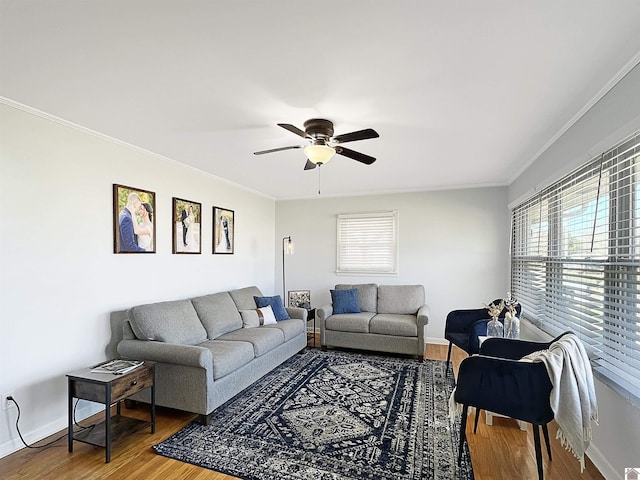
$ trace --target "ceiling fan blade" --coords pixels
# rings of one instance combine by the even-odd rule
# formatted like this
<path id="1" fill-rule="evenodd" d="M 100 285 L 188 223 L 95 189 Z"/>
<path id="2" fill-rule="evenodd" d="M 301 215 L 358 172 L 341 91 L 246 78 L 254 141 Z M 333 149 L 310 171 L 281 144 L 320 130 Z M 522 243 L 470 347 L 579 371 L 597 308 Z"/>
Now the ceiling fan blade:
<path id="1" fill-rule="evenodd" d="M 373 138 L 378 138 L 379 134 L 374 130 L 370 128 L 365 129 L 345 134 L 338 135 L 333 137 L 332 141 L 336 143 L 342 143 Z"/>
<path id="2" fill-rule="evenodd" d="M 315 168 L 316 166 L 317 165 L 309 160 L 308 159 L 305 165 L 304 170 L 310 170 Z"/>
<path id="3" fill-rule="evenodd" d="M 282 147 L 271 149 L 255 152 L 254 151 L 254 155 L 258 155 L 276 152 L 279 151 L 287 150 L 292 149 L 296 149 L 303 148 L 303 146 L 299 145 L 295 145 L 297 146 L 292 146 Z"/>
<path id="4" fill-rule="evenodd" d="M 293 125 L 289 124 L 278 123 L 277 125 L 299 136 L 303 138 L 311 138 L 302 130 L 301 130 Z"/>
<path id="5" fill-rule="evenodd" d="M 350 158 L 367 165 L 370 165 L 376 161 L 376 158 L 370 156 L 347 148 L 341 147 L 334 147 L 337 154 Z"/>

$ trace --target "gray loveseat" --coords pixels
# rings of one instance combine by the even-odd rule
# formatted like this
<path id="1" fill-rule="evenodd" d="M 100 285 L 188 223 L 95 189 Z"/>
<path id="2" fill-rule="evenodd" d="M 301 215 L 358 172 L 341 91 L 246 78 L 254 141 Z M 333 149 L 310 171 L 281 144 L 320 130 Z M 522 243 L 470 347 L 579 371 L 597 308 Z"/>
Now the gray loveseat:
<path id="1" fill-rule="evenodd" d="M 306 347 L 306 310 L 299 308 L 286 308 L 291 319 L 258 327 L 258 317 L 254 296 L 263 296 L 257 286 L 182 300 L 136 306 L 127 311 L 123 324 L 123 338 L 117 345 L 117 352 L 125 358 L 156 361 L 156 404 L 200 414 L 200 421 L 206 424 L 212 411 L 290 357 Z M 145 391 L 134 396 L 133 400 L 150 401 L 149 392 Z M 251 316 L 255 314 L 256 324 L 250 323 Z"/>
<path id="2" fill-rule="evenodd" d="M 334 314 L 333 305 L 324 306 L 316 309 L 316 321 L 320 323 L 321 345 L 323 349 L 329 346 L 415 355 L 423 360 L 425 345 L 425 328 L 428 323 L 429 308 L 425 303 L 425 293 L 423 285 L 389 285 L 363 284 L 354 285 L 340 284 L 335 286 L 335 290 L 345 290 L 356 289 L 359 313 L 344 313 Z"/>

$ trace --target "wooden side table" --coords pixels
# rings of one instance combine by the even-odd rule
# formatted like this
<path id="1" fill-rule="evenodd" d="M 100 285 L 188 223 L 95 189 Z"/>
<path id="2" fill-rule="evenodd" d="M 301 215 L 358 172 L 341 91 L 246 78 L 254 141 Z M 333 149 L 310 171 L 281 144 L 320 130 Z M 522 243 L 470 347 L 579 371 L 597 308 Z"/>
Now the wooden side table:
<path id="1" fill-rule="evenodd" d="M 143 365 L 125 374 L 120 375 L 109 373 L 94 373 L 88 368 L 67 374 L 68 380 L 68 451 L 72 453 L 74 440 L 106 448 L 105 462 L 110 463 L 112 441 L 134 431 L 150 425 L 151 433 L 155 433 L 155 362 L 145 361 Z M 105 420 L 96 426 L 77 433 L 73 431 L 74 422 L 73 413 L 73 398 L 83 399 L 103 404 L 105 408 Z M 151 388 L 151 418 L 149 422 L 121 415 L 121 401 L 134 394 L 147 388 Z M 112 417 L 110 406 L 116 403 L 116 415 Z"/>
<path id="2" fill-rule="evenodd" d="M 313 330 L 311 336 L 312 334 L 313 340 L 313 346 L 315 349 L 316 345 L 316 322 L 315 315 L 316 309 L 314 308 L 309 308 L 307 311 L 307 322 L 311 320 L 313 320 Z M 307 340 L 309 339 L 309 335 L 307 332 Z"/>

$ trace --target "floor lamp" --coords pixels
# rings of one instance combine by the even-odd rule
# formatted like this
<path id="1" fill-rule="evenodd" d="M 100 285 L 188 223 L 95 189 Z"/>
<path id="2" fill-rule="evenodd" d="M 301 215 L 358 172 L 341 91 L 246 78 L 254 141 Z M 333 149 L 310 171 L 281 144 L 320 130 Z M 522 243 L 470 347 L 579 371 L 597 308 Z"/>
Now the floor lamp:
<path id="1" fill-rule="evenodd" d="M 283 253 L 282 260 L 283 274 L 282 278 L 283 286 L 283 304 L 288 306 L 288 299 L 286 295 L 285 280 L 285 255 L 291 255 L 294 251 L 294 247 L 291 236 L 287 236 L 282 239 L 282 247 Z"/>

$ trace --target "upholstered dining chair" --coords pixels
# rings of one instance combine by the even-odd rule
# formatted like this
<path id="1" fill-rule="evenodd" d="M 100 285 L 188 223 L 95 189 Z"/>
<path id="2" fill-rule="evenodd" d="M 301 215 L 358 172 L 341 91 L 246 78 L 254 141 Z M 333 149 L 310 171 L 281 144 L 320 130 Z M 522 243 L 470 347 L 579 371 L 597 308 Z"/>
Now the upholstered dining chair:
<path id="1" fill-rule="evenodd" d="M 462 419 L 461 424 L 458 462 L 460 463 L 464 444 L 468 409 L 472 406 L 476 408 L 474 431 L 477 425 L 479 410 L 484 410 L 527 422 L 532 424 L 539 480 L 543 479 L 543 468 L 539 429 L 542 428 L 549 458 L 552 459 L 547 425 L 555 417 L 550 404 L 552 384 L 544 364 L 540 362 L 523 362 L 518 360 L 527 355 L 537 351 L 548 349 L 550 344 L 571 332 L 566 332 L 549 342 L 534 342 L 494 337 L 487 339 L 480 348 L 479 355 L 474 355 L 464 359 L 460 364 L 454 398 L 456 402 L 462 405 Z"/>
<path id="2" fill-rule="evenodd" d="M 448 369 L 451 357 L 452 346 L 455 345 L 464 350 L 469 356 L 479 352 L 479 336 L 485 336 L 487 333 L 487 324 L 491 318 L 488 313 L 486 308 L 479 308 L 477 309 L 461 309 L 452 311 L 447 315 L 445 327 L 445 339 L 449 341 L 447 360 L 447 367 Z M 499 320 L 504 321 L 504 317 L 507 311 L 506 306 L 499 315 Z M 516 315 L 520 317 L 522 309 L 520 303 L 516 307 Z M 502 299 L 496 299 L 491 303 L 498 305 Z"/>

